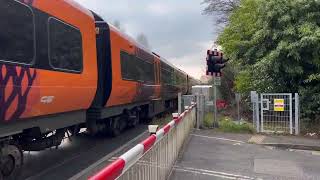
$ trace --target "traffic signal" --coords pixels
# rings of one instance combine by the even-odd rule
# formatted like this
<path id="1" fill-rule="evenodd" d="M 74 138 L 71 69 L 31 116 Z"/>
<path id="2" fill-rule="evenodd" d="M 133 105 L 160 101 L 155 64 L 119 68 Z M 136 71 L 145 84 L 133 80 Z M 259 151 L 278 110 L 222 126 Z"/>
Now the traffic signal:
<path id="1" fill-rule="evenodd" d="M 207 53 L 207 75 L 213 75 L 220 76 L 221 74 L 221 69 L 222 69 L 226 66 L 225 63 L 229 60 L 223 58 L 223 53 L 218 51 L 217 49 L 212 50 L 208 50 Z"/>

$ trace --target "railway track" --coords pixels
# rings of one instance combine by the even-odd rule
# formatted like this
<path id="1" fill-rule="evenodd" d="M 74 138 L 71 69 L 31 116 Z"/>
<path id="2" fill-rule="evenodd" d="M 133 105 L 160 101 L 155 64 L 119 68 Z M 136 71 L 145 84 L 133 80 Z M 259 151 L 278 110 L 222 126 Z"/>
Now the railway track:
<path id="1" fill-rule="evenodd" d="M 77 175 L 82 172 L 90 166 L 100 160 L 109 156 L 110 154 L 110 158 L 119 151 L 129 149 L 142 139 L 148 136 L 147 127 L 146 125 L 139 125 L 135 128 L 126 130 L 123 134 L 115 138 L 103 136 L 97 137 L 92 137 L 84 132 L 70 139 L 66 138 L 58 149 L 54 148 L 39 152 L 24 152 L 25 158 L 24 165 L 25 167 L 22 173 L 21 180 L 68 179 Z"/>

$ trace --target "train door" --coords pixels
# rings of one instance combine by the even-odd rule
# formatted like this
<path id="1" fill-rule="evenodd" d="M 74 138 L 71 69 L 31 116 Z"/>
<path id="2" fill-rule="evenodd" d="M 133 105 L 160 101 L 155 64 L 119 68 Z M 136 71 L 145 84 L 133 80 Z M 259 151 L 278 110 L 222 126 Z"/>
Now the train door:
<path id="1" fill-rule="evenodd" d="M 160 77 L 160 63 L 159 59 L 155 58 L 155 66 L 154 64 L 155 68 L 156 79 L 155 83 L 156 81 L 155 85 L 156 83 L 155 88 L 155 99 L 159 99 L 160 97 L 161 89 L 160 80 L 161 82 Z"/>
<path id="2" fill-rule="evenodd" d="M 71 4 L 61 1 L 41 0 L 43 1 L 34 1 L 33 5 L 36 22 L 35 24 L 37 35 L 37 59 L 36 66 L 43 70 L 39 71 L 40 85 L 40 99 L 51 97 L 52 102 L 41 102 L 35 107 L 39 112 L 47 114 L 56 113 L 70 112 L 82 110 L 83 114 L 88 109 L 93 99 L 96 92 L 97 82 L 97 71 L 95 25 L 94 19 L 89 11 L 80 7 L 76 4 Z"/>

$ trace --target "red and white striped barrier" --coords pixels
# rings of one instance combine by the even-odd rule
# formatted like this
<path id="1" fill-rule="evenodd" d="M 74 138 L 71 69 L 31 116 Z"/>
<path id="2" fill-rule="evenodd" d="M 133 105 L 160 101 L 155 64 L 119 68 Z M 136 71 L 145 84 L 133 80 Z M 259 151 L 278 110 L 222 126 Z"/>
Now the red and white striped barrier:
<path id="1" fill-rule="evenodd" d="M 124 172 L 141 158 L 145 152 L 146 152 L 151 148 L 166 135 L 170 132 L 171 128 L 172 129 L 180 123 L 184 118 L 195 106 L 195 104 L 185 109 L 187 110 L 182 113 L 183 114 L 177 115 L 179 114 L 174 115 L 173 120 L 159 130 L 154 134 L 151 135 L 146 139 L 119 157 L 119 158 L 103 169 L 100 172 L 93 176 L 88 179 L 90 180 L 113 180 L 117 178 Z"/>

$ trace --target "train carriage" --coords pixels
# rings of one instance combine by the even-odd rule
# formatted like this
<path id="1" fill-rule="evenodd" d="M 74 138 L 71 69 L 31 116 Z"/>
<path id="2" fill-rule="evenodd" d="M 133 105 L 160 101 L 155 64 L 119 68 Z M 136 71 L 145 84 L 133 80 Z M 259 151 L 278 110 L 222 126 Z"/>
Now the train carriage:
<path id="1" fill-rule="evenodd" d="M 189 92 L 191 87 L 195 81 L 185 73 L 167 62 L 160 56 L 148 50 L 103 20 L 100 16 L 70 0 L 0 0 L 0 57 L 0 175 L 8 179 L 15 179 L 21 169 L 23 160 L 23 151 L 38 151 L 55 146 L 59 146 L 67 130 L 74 135 L 84 126 L 92 134 L 103 133 L 120 134 L 125 127 L 133 127 L 142 120 L 148 120 L 160 113 L 173 109 L 176 105 L 178 92 L 185 94 Z"/>

